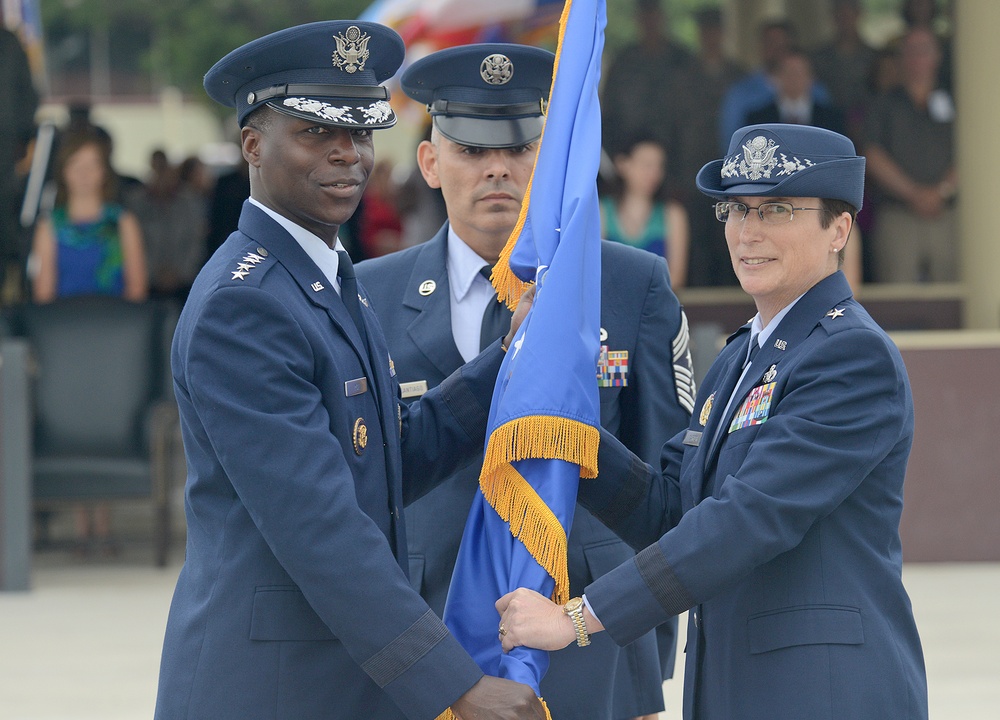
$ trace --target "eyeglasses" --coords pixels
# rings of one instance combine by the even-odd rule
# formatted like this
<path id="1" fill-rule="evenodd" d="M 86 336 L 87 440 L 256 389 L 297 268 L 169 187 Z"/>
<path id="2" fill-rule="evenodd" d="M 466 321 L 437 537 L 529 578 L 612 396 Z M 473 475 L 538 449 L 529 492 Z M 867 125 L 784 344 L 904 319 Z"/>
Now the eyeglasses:
<path id="1" fill-rule="evenodd" d="M 719 202 L 714 205 L 717 220 L 724 223 L 732 219 L 745 220 L 751 210 L 755 210 L 761 221 L 771 225 L 778 225 L 790 222 L 794 216 L 794 211 L 803 210 L 825 211 L 825 208 L 793 207 L 791 203 L 783 202 L 766 202 L 757 207 L 752 207 L 740 202 Z"/>

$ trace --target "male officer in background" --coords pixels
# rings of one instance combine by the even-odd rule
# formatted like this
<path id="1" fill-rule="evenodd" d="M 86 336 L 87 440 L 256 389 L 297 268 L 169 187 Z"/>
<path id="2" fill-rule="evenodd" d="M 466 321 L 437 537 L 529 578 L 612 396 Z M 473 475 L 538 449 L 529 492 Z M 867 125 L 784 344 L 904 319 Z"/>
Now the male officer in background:
<path id="1" fill-rule="evenodd" d="M 498 301 L 488 277 L 516 223 L 535 159 L 552 75 L 554 55 L 538 48 L 507 44 L 482 44 L 445 49 L 415 62 L 401 77 L 403 91 L 428 106 L 433 120 L 432 138 L 419 145 L 417 161 L 427 184 L 443 191 L 449 220 L 436 236 L 421 245 L 358 265 L 358 276 L 364 281 L 387 338 L 405 398 L 412 400 L 433 388 L 495 338 L 510 314 Z M 685 318 L 672 291 L 664 258 L 606 241 L 602 245 L 602 357 L 599 377 L 602 423 L 638 455 L 654 463 L 664 441 L 687 424 L 694 398 Z M 650 632 L 623 650 L 599 636 L 590 648 L 569 648 L 554 654 L 540 690 L 554 717 L 620 720 L 663 710 L 661 669 L 655 634 Z M 442 612 L 470 504 L 478 486 L 482 456 L 408 508 L 411 580 L 434 610 Z M 570 592 L 581 592 L 584 586 L 635 553 L 578 506 L 569 541 Z M 672 666 L 676 643 L 673 624 L 663 654 Z"/>
<path id="2" fill-rule="evenodd" d="M 237 109 L 243 153 L 250 166 L 251 193 L 235 231 L 213 256 L 195 282 L 177 327 L 171 359 L 187 460 L 187 552 L 167 621 L 156 710 L 156 719 L 430 720 L 450 706 L 459 718 L 543 718 L 543 710 L 530 687 L 484 675 L 409 584 L 402 504 L 469 460 L 482 446 L 492 388 L 502 358 L 501 333 L 483 354 L 413 406 L 401 405 L 385 338 L 337 238 L 339 227 L 354 213 L 374 162 L 372 131 L 396 122 L 380 82 L 392 76 L 403 58 L 403 43 L 393 31 L 373 23 L 330 21 L 295 27 L 257 39 L 225 56 L 206 74 L 205 88 L 216 101 Z"/>

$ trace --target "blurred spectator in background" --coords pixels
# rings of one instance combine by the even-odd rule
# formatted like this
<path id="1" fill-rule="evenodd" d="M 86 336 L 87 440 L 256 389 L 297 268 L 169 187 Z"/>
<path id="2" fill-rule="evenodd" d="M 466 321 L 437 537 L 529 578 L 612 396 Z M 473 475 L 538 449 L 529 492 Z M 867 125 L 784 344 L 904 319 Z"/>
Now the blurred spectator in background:
<path id="1" fill-rule="evenodd" d="M 49 177 L 54 177 L 56 170 L 56 160 L 59 155 L 61 144 L 76 136 L 81 135 L 96 139 L 103 144 L 111 166 L 111 171 L 115 177 L 116 195 L 115 201 L 131 210 L 131 201 L 143 187 L 143 182 L 134 176 L 123 174 L 114 169 L 113 162 L 114 143 L 112 135 L 103 127 L 93 122 L 91 115 L 91 107 L 90 102 L 79 100 L 71 103 L 68 108 L 68 120 L 65 126 L 59 130 L 54 146 L 54 152 L 50 162 Z M 43 210 L 51 210 L 55 192 L 49 194 L 48 201 L 43 200 Z"/>
<path id="2" fill-rule="evenodd" d="M 901 85 L 876 99 L 866 122 L 866 141 L 867 171 L 873 179 L 878 199 L 878 209 L 872 241 L 874 258 L 873 277 L 877 282 L 957 281 L 958 249 L 954 203 L 958 188 L 953 133 L 955 110 L 950 93 L 940 86 L 939 70 L 941 55 L 936 35 L 926 28 L 914 28 L 907 33 L 900 45 Z"/>
<path id="3" fill-rule="evenodd" d="M 181 185 L 191 190 L 206 203 L 213 190 L 214 182 L 213 176 L 206 165 L 195 154 L 184 159 L 178 166 L 178 172 Z"/>
<path id="4" fill-rule="evenodd" d="M 640 133 L 654 136 L 672 158 L 680 154 L 680 134 L 677 129 L 681 122 L 679 99 L 686 94 L 687 81 L 694 65 L 692 53 L 672 41 L 669 20 L 659 0 L 635 0 L 635 24 L 637 40 L 618 51 L 611 63 L 603 84 L 602 109 L 605 147 L 611 156 L 622 150 L 621 143 L 624 138 Z M 686 186 L 688 179 L 667 177 L 668 190 L 673 193 L 677 186 Z"/>
<path id="5" fill-rule="evenodd" d="M 747 125 L 749 113 L 773 101 L 776 95 L 776 75 L 784 57 L 797 42 L 793 26 L 787 20 L 770 20 L 762 25 L 759 34 L 759 53 L 761 60 L 761 66 L 732 85 L 722 101 L 717 140 L 721 152 L 725 153 L 733 133 L 741 127 Z M 830 102 L 829 92 L 818 83 L 813 83 L 811 93 L 814 99 L 821 102 Z"/>
<path id="6" fill-rule="evenodd" d="M 18 220 L 24 192 L 25 174 L 19 171 L 18 164 L 25 156 L 34 132 L 34 117 L 38 104 L 38 97 L 33 85 L 27 57 L 17 36 L 3 27 L 2 12 L 0 8 L 0 96 L 5 100 L 0 105 L 0 289 L 0 297 L 4 301 L 19 299 L 23 283 L 23 267 L 25 256 L 24 232 Z"/>
<path id="7" fill-rule="evenodd" d="M 858 31 L 861 12 L 860 0 L 833 0 L 833 13 L 835 33 L 832 41 L 816 50 L 812 56 L 812 65 L 817 79 L 829 90 L 833 104 L 842 114 L 847 135 L 857 144 L 861 137 L 863 125 L 863 108 L 871 99 L 868 89 L 869 76 L 876 59 L 876 51 L 863 40 Z"/>
<path id="8" fill-rule="evenodd" d="M 942 8 L 936 0 L 904 0 L 901 13 L 908 32 L 914 29 L 924 29 L 934 34 L 937 39 L 941 56 L 938 69 L 938 86 L 951 92 L 952 88 L 952 54 L 951 39 L 948 33 L 949 18 L 947 17 L 951 10 L 951 4 L 946 2 Z M 897 39 L 895 43 L 900 43 L 906 36 L 905 32 L 903 37 Z"/>
<path id="9" fill-rule="evenodd" d="M 56 199 L 51 214 L 36 223 L 31 260 L 33 270 L 32 295 L 35 302 L 44 303 L 71 296 L 97 294 L 118 295 L 132 301 L 145 300 L 147 293 L 146 270 L 140 229 L 135 217 L 116 202 L 116 179 L 110 168 L 106 142 L 97 134 L 77 133 L 61 141 L 56 166 Z M 89 553 L 95 544 L 107 555 L 117 551 L 111 537 L 110 505 L 103 502 L 76 507 L 76 518 L 79 554 Z"/>
<path id="10" fill-rule="evenodd" d="M 862 150 L 866 143 L 864 129 L 867 119 L 877 98 L 899 86 L 900 80 L 898 49 L 890 44 L 876 52 L 873 64 L 869 70 L 866 89 L 868 99 L 861 109 L 861 136 L 855 146 Z M 873 238 L 880 200 L 879 195 L 874 182 L 867 182 L 864 191 L 864 205 L 857 215 L 856 226 L 863 236 Z M 874 242 L 866 242 L 862 244 L 864 277 L 864 282 L 874 282 L 876 261 L 874 253 Z"/>
<path id="11" fill-rule="evenodd" d="M 377 160 L 372 170 L 364 195 L 359 226 L 359 236 L 360 258 L 368 259 L 382 256 L 401 249 L 402 223 L 396 203 L 398 194 L 393 178 L 393 163 L 389 160 Z"/>
<path id="12" fill-rule="evenodd" d="M 135 197 L 132 206 L 140 225 L 145 243 L 150 292 L 155 297 L 185 299 L 192 283 L 203 262 L 203 252 L 207 230 L 206 204 L 201 190 L 182 182 L 180 169 L 171 165 L 165 153 L 157 149 L 151 154 L 150 162 L 152 171 L 144 189 Z"/>
<path id="13" fill-rule="evenodd" d="M 236 230 L 243 203 L 249 198 L 250 188 L 248 164 L 241 154 L 238 164 L 230 170 L 219 175 L 215 182 L 208 202 L 208 229 L 203 259 L 210 257 L 222 244 L 230 234 Z"/>
<path id="14" fill-rule="evenodd" d="M 740 66 L 725 56 L 723 48 L 723 16 L 720 8 L 704 8 L 693 13 L 697 25 L 699 45 L 695 63 L 688 75 L 687 90 L 675 100 L 681 105 L 680 115 L 685 121 L 678 124 L 679 148 L 670 161 L 671 172 L 679 179 L 677 198 L 687 209 L 690 234 L 687 286 L 710 286 L 733 285 L 737 283 L 724 238 L 724 227 L 717 222 L 711 205 L 695 187 L 694 178 L 703 165 L 718 157 L 718 143 L 713 129 L 718 126 L 721 101 L 730 86 L 745 74 Z"/>
<path id="15" fill-rule="evenodd" d="M 748 113 L 746 122 L 750 125 L 772 123 L 783 123 L 809 125 L 824 128 L 844 135 L 843 119 L 840 110 L 830 103 L 818 101 L 812 95 L 814 77 L 810 60 L 804 51 L 797 48 L 790 48 L 778 63 L 774 77 L 776 95 L 770 102 Z"/>
<path id="16" fill-rule="evenodd" d="M 661 200 L 666 172 L 667 156 L 663 146 L 654 138 L 648 135 L 637 135 L 612 157 L 618 178 L 613 194 L 601 199 L 602 236 L 606 239 L 651 252 L 666 258 L 673 290 L 684 287 L 686 282 L 689 239 L 687 213 L 679 202 Z"/>
<path id="17" fill-rule="evenodd" d="M 147 297 L 146 266 L 141 232 L 136 217 L 116 202 L 116 178 L 110 167 L 106 144 L 99 135 L 82 133 L 69 136 L 61 143 L 56 165 L 56 192 L 55 205 L 49 217 L 41 219 L 36 226 L 32 251 L 32 297 L 37 302 L 49 302 L 57 298 L 90 294 L 119 295 L 133 301 L 141 301 Z"/>

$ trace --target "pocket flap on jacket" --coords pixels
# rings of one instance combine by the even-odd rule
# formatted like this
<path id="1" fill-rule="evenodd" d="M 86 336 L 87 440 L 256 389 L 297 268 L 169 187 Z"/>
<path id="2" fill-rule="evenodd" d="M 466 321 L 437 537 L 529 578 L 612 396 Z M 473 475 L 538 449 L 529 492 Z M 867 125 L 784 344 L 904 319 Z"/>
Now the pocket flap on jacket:
<path id="1" fill-rule="evenodd" d="M 864 638 L 861 610 L 852 607 L 823 605 L 788 608 L 753 616 L 748 621 L 748 634 L 750 654 L 757 654 L 787 647 L 816 644 L 863 644 Z"/>
<path id="2" fill-rule="evenodd" d="M 327 641 L 337 639 L 309 604 L 300 590 L 293 587 L 267 587 L 257 589 L 254 596 L 250 635 L 250 640 L 269 641 Z"/>

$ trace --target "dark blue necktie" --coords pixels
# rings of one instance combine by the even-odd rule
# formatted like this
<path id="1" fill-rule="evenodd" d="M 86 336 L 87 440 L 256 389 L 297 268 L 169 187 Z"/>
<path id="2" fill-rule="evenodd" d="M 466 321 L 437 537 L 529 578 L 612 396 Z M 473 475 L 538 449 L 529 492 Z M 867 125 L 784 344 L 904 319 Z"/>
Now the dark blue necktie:
<path id="1" fill-rule="evenodd" d="M 750 341 L 749 355 L 747 360 L 744 364 L 744 367 L 751 364 L 760 349 L 760 345 L 758 341 L 758 334 L 754 333 L 751 338 Z"/>
<path id="2" fill-rule="evenodd" d="M 489 301 L 483 315 L 481 325 L 480 350 L 481 351 L 498 339 L 506 336 L 509 331 L 512 313 L 507 307 L 505 303 L 499 302 L 495 296 Z M 478 272 L 489 281 L 492 269 L 490 266 L 485 266 Z"/>
<path id="3" fill-rule="evenodd" d="M 367 349 L 367 334 L 361 312 L 356 277 L 352 261 L 346 251 L 336 251 L 339 257 L 338 276 L 341 286 L 341 298 L 357 329 L 362 341 L 363 347 Z"/>

